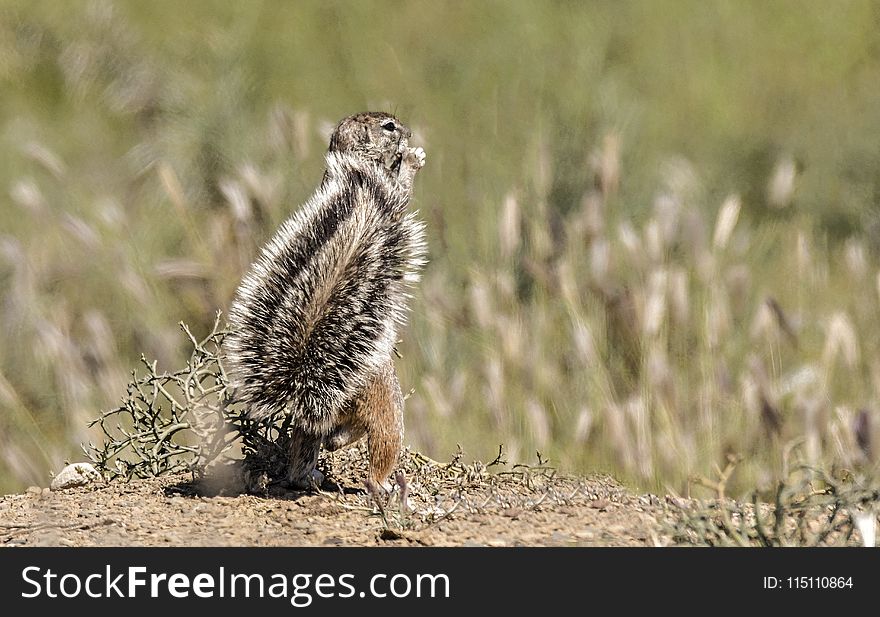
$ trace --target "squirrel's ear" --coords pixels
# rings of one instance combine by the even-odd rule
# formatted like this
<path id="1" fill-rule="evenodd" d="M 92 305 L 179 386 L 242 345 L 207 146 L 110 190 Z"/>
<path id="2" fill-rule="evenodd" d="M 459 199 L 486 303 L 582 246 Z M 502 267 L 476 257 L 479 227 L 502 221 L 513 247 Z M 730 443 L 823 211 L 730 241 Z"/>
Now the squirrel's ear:
<path id="1" fill-rule="evenodd" d="M 333 152 L 342 151 L 350 149 L 352 140 L 352 134 L 353 127 L 349 117 L 339 123 L 334 130 L 330 138 L 329 151 Z"/>
<path id="2" fill-rule="evenodd" d="M 341 126 L 336 129 L 331 137 L 329 149 L 331 151 L 342 151 L 346 150 L 349 143 L 351 141 L 349 137 L 347 128 Z"/>
<path id="3" fill-rule="evenodd" d="M 345 119 L 336 128 L 331 136 L 329 147 L 329 151 L 334 152 L 344 152 L 353 150 L 358 142 L 372 142 L 371 135 L 368 127 L 360 123 L 350 121 L 350 119 Z M 358 131 L 363 131 L 363 138 L 357 135 Z"/>

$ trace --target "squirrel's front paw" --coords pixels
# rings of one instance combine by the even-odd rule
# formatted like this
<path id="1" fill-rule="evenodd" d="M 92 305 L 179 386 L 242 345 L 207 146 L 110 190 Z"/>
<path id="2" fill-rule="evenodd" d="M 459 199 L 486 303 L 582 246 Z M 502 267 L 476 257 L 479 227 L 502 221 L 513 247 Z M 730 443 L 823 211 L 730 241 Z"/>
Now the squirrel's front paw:
<path id="1" fill-rule="evenodd" d="M 404 155 L 404 160 L 408 166 L 414 167 L 416 169 L 420 169 L 425 165 L 426 159 L 426 154 L 422 147 L 417 147 L 415 148 L 408 148 L 406 153 Z"/>

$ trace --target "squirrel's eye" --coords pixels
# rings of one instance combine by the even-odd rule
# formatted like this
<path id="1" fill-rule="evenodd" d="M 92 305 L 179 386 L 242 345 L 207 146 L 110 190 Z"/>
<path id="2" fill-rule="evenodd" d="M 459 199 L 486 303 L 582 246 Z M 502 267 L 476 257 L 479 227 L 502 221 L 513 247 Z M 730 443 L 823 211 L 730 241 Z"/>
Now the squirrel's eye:
<path id="1" fill-rule="evenodd" d="M 386 130 L 387 131 L 393 131 L 397 128 L 395 124 L 392 120 L 388 120 L 381 124 L 382 128 Z"/>

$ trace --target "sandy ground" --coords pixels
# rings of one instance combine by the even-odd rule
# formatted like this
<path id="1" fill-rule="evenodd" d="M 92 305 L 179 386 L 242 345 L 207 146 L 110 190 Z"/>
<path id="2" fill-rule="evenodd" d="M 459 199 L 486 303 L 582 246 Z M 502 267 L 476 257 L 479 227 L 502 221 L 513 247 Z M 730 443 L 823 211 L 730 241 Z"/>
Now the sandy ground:
<path id="1" fill-rule="evenodd" d="M 293 546 L 322 545 L 503 546 L 649 546 L 670 544 L 666 524 L 672 514 L 668 499 L 631 493 L 609 476 L 583 478 L 563 476 L 545 467 L 448 463 L 441 464 L 410 453 L 405 470 L 406 504 L 404 508 L 399 486 L 391 495 L 371 493 L 362 486 L 364 455 L 356 448 L 324 458 L 320 466 L 328 473 L 320 492 L 291 491 L 274 485 L 262 495 L 239 494 L 232 481 L 217 475 L 207 481 L 195 482 L 189 474 L 123 482 L 101 483 L 58 491 L 33 487 L 23 494 L 0 496 L 0 546 Z"/>

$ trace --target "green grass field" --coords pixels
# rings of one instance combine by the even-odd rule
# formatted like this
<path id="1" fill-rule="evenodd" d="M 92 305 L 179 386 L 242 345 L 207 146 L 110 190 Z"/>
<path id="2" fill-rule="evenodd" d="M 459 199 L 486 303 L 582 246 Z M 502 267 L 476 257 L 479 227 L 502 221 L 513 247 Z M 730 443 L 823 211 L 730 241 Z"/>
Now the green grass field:
<path id="1" fill-rule="evenodd" d="M 85 425 L 119 400 L 142 353 L 166 369 L 180 368 L 189 352 L 178 321 L 204 335 L 260 246 L 318 184 L 329 130 L 340 117 L 369 108 L 393 111 L 412 127 L 429 160 L 417 181 L 415 201 L 428 225 L 431 261 L 416 295 L 397 366 L 405 389 L 415 389 L 407 404 L 408 442 L 431 457 L 447 458 L 460 443 L 469 456 L 490 460 L 504 442 L 510 460 L 534 461 L 536 449 L 567 472 L 608 471 L 637 487 L 688 493 L 690 476 L 711 474 L 732 452 L 745 457 L 731 484 L 736 490 L 769 486 L 795 460 L 874 473 L 880 410 L 880 5 L 870 1 L 614 2 L 49 2 L 7 0 L 0 5 L 0 484 L 3 492 L 45 482 L 65 458 L 81 459 L 78 443 L 96 438 Z"/>

